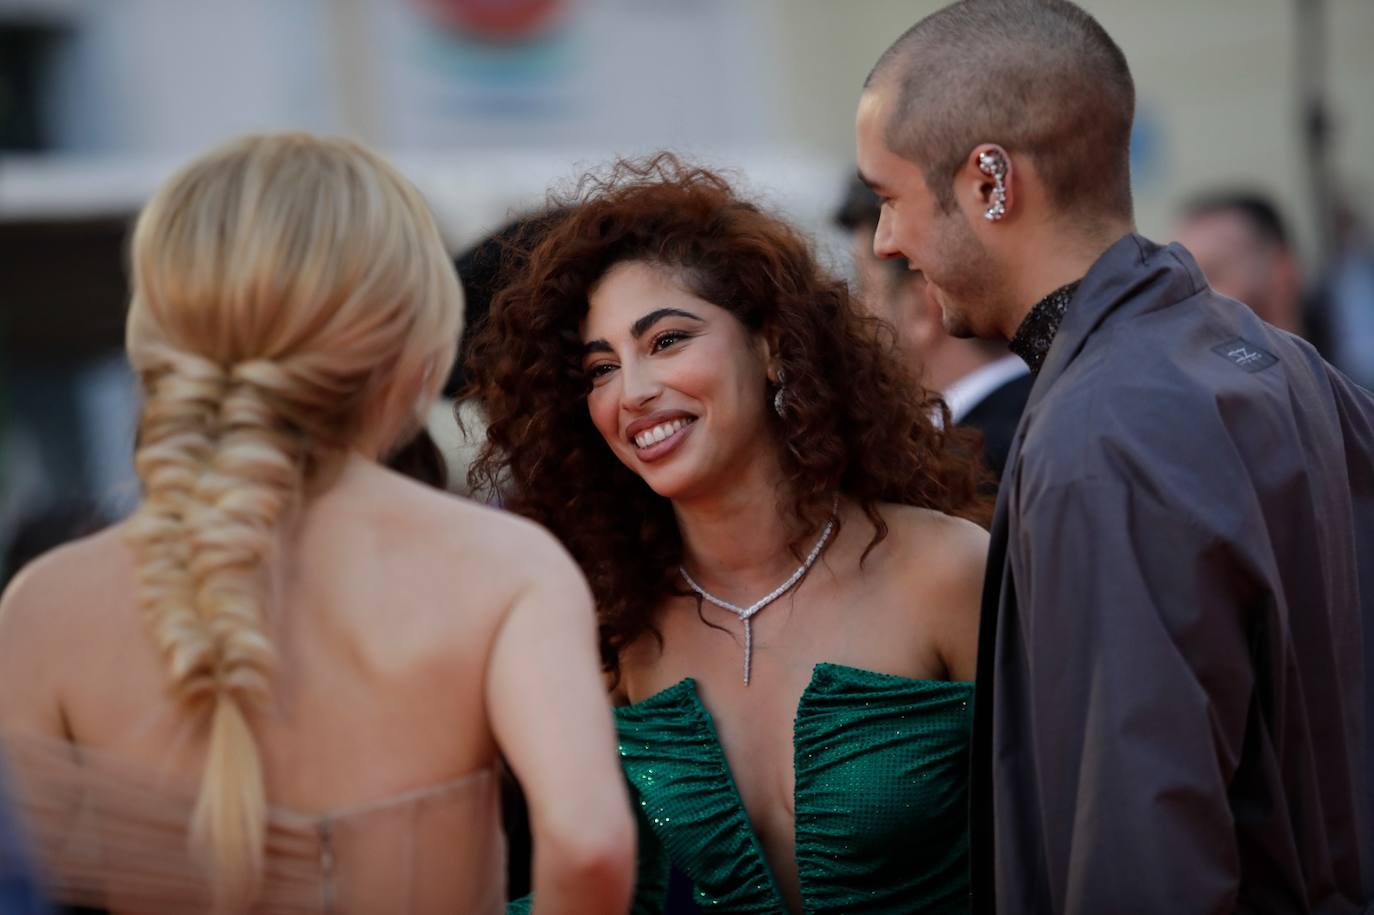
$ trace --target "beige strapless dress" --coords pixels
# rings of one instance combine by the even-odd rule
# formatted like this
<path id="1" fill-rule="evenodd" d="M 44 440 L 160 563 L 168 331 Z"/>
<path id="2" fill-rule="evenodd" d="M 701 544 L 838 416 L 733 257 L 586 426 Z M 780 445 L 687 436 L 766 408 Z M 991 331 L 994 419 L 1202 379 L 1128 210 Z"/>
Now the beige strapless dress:
<path id="1" fill-rule="evenodd" d="M 263 889 L 251 912 L 266 915 L 302 915 L 314 913 L 501 913 L 505 905 L 505 840 L 501 829 L 499 776 L 487 768 L 450 781 L 323 814 L 303 814 L 280 808 L 270 809 Z M 8 735 L 0 743 L 9 782 L 47 892 L 54 901 L 124 913 L 199 913 L 209 908 L 204 872 L 188 849 L 187 836 L 194 795 L 193 786 L 171 784 L 132 770 L 127 764 L 67 742 Z"/>

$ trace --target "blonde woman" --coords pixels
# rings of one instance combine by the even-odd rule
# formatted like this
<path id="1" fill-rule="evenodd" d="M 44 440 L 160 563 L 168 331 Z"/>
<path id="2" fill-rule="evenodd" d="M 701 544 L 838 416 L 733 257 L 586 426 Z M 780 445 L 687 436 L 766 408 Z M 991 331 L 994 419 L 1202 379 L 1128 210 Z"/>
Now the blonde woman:
<path id="1" fill-rule="evenodd" d="M 141 214 L 133 240 L 133 294 L 126 345 L 145 392 L 136 459 L 144 498 L 130 521 L 46 556 L 19 576 L 0 603 L 0 730 L 39 857 L 59 900 L 131 912 L 497 912 L 503 906 L 503 843 L 494 770 L 503 754 L 529 795 L 536 852 L 534 880 L 545 912 L 623 912 L 633 867 L 633 828 L 598 670 L 595 624 L 587 587 L 555 541 L 532 525 L 414 484 L 379 466 L 378 459 L 412 430 L 447 375 L 461 320 L 461 295 L 435 227 L 417 192 L 376 156 L 349 142 L 283 134 L 242 139 L 202 157 L 162 187 Z"/>

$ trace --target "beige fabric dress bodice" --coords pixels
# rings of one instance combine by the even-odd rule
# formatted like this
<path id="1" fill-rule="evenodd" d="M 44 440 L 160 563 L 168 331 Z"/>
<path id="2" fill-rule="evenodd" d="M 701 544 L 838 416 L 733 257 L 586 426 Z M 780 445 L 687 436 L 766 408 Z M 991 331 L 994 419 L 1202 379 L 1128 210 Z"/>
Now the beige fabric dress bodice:
<path id="1" fill-rule="evenodd" d="M 276 807 L 269 810 L 264 885 L 252 912 L 264 915 L 304 915 L 308 913 L 500 913 L 505 898 L 505 841 L 501 827 L 499 777 L 494 769 L 483 769 L 450 781 L 395 794 L 370 803 L 320 814 L 304 814 Z M 207 881 L 187 842 L 195 788 L 132 771 L 128 764 L 67 742 L 13 735 L 3 738 L 2 750 L 14 797 L 49 894 L 56 902 L 152 915 L 206 911 L 208 903 Z"/>

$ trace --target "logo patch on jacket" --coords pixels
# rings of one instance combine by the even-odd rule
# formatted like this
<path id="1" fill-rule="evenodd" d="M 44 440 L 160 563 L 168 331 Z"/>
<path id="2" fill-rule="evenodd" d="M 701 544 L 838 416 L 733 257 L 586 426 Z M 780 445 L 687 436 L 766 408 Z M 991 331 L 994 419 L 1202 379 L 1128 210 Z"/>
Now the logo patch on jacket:
<path id="1" fill-rule="evenodd" d="M 1221 356 L 1241 368 L 1252 373 L 1266 369 L 1279 361 L 1275 356 L 1263 349 L 1240 338 L 1235 338 L 1211 348 L 1213 352 Z"/>

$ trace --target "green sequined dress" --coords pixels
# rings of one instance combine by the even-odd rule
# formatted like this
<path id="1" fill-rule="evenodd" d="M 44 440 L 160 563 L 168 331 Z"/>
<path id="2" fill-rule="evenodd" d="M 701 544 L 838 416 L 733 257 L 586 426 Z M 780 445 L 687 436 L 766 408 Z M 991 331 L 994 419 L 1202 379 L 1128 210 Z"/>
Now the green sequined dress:
<path id="1" fill-rule="evenodd" d="M 968 911 L 967 782 L 972 683 L 910 679 L 833 664 L 819 664 L 800 701 L 794 726 L 795 844 L 802 900 L 806 913 L 951 913 Z M 644 700 L 616 710 L 621 759 L 640 815 L 639 876 L 633 913 L 659 913 L 669 861 L 694 882 L 696 900 L 705 912 L 776 913 L 787 910 L 740 798 L 708 712 L 690 678 Z"/>

